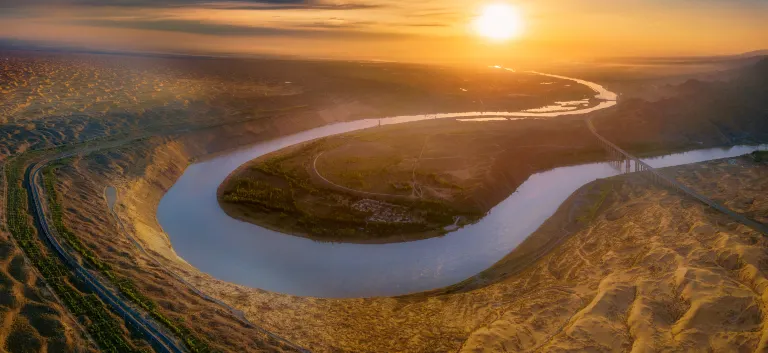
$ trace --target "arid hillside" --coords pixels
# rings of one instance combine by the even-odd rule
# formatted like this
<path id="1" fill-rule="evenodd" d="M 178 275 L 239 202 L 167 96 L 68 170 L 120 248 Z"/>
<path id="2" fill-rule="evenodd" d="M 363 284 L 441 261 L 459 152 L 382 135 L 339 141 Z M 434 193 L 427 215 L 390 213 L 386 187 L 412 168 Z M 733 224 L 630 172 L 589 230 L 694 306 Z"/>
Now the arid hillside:
<path id="1" fill-rule="evenodd" d="M 692 79 L 670 88 L 675 92 L 671 97 L 652 102 L 640 99 L 628 99 L 621 102 L 614 112 L 598 117 L 595 122 L 601 133 L 610 140 L 628 150 L 641 154 L 670 148 L 677 149 L 688 149 L 700 146 L 723 146 L 739 144 L 747 144 L 768 141 L 768 106 L 765 98 L 768 94 L 768 57 L 755 64 L 731 73 L 731 79 L 727 81 L 703 81 Z"/>
<path id="2" fill-rule="evenodd" d="M 404 297 L 341 300 L 293 297 L 221 282 L 197 271 L 177 257 L 154 219 L 154 210 L 165 189 L 169 187 L 195 150 L 191 141 L 155 141 L 152 148 L 139 150 L 132 148 L 100 153 L 78 161 L 73 168 L 62 169 L 60 178 L 74 192 L 80 183 L 69 183 L 93 172 L 106 178 L 90 187 L 92 194 L 108 183 L 118 186 L 121 197 L 117 215 L 156 257 L 204 291 L 244 311 L 252 322 L 303 346 L 319 352 L 342 351 L 368 352 L 391 351 L 486 351 L 571 350 L 626 351 L 631 349 L 657 351 L 710 351 L 754 350 L 766 345 L 763 335 L 767 264 L 766 238 L 697 202 L 629 175 L 596 182 L 582 188 L 521 248 L 525 255 L 552 244 L 551 251 L 527 258 L 527 266 L 520 266 L 520 252 L 513 252 L 510 257 L 466 283 L 444 291 Z M 93 228 L 94 217 L 106 207 L 104 200 L 84 207 L 68 221 L 74 229 Z M 84 238 L 98 245 L 98 232 L 83 231 Z M 730 180 L 727 169 L 710 177 Z M 739 159 L 758 171 L 767 166 Z M 705 194 L 715 195 L 706 185 L 694 184 Z M 68 200 L 71 206 L 86 204 L 76 200 Z M 127 244 L 119 246 L 127 252 L 135 252 Z M 137 282 L 149 281 L 142 275 L 135 275 Z"/>
<path id="3" fill-rule="evenodd" d="M 571 85 L 570 81 L 547 78 L 532 74 L 516 73 L 485 67 L 473 69 L 392 63 L 365 63 L 255 59 L 155 56 L 30 52 L 14 50 L 0 50 L 0 136 L 0 157 L 24 151 L 138 131 L 158 133 L 182 131 L 243 121 L 294 120 L 300 129 L 341 121 L 411 114 L 475 111 L 515 111 L 542 107 L 554 101 L 572 101 L 591 97 L 593 93 L 583 85 Z"/>
<path id="4" fill-rule="evenodd" d="M 1 349 L 10 352 L 93 351 L 93 346 L 76 322 L 97 332 L 103 328 L 137 349 L 149 347 L 112 314 L 104 315 L 106 326 L 83 315 L 71 319 L 30 265 L 49 267 L 57 259 L 34 229 L 22 181 L 29 162 L 72 149 L 84 153 L 55 162 L 43 173 L 53 225 L 77 252 L 77 260 L 99 275 L 115 279 L 124 294 L 135 294 L 133 303 L 148 310 L 202 351 L 258 352 L 309 349 L 314 352 L 575 351 L 765 351 L 768 257 L 766 237 L 695 201 L 631 175 L 596 181 L 581 188 L 525 243 L 493 267 L 457 285 L 429 292 L 393 298 L 329 299 L 291 296 L 226 283 L 201 272 L 177 256 L 156 218 L 158 202 L 192 162 L 228 150 L 334 122 L 373 116 L 478 107 L 473 93 L 459 99 L 455 87 L 496 97 L 484 103 L 509 110 L 591 93 L 580 90 L 552 92 L 539 81 L 520 77 L 506 81 L 489 78 L 483 71 L 456 71 L 444 76 L 419 66 L 361 64 L 355 71 L 341 63 L 266 61 L 253 73 L 248 61 L 232 60 L 227 66 L 169 57 L 158 73 L 129 69 L 141 58 L 120 63 L 100 57 L 83 66 L 56 57 L 6 60 L 1 81 L 5 123 L 0 129 L 0 154 L 13 184 L 6 187 L 3 215 L 19 216 L 6 221 L 0 239 Z M 727 83 L 705 83 L 706 88 L 681 86 L 678 96 L 657 102 L 621 101 L 617 108 L 598 114 L 596 128 L 633 152 L 652 153 L 692 147 L 766 141 L 765 102 L 759 95 L 766 79 L 758 65 L 752 75 Z M 757 221 L 765 222 L 766 164 L 746 157 L 666 170 L 684 183 Z M 536 157 L 519 151 L 499 155 L 515 162 L 493 164 L 486 193 L 478 192 L 478 199 L 501 200 L 532 172 L 583 160 L 584 155 L 568 156 L 555 147 L 533 167 L 527 158 Z M 65 285 L 70 293 L 90 293 L 65 271 L 47 281 Z M 103 191 L 110 186 L 117 188 L 116 218 L 110 213 Z M 106 83 L 89 87 L 76 80 L 80 77 L 107 77 Z M 27 253 L 48 262 L 25 262 L 20 247 L 44 251 Z M 107 112 L 79 100 L 112 100 Z M 563 124 L 582 132 L 579 119 L 566 119 Z M 573 133 L 585 151 L 592 151 L 590 142 Z M 24 244 L 13 244 L 10 233 L 25 235 Z M 204 295 L 215 298 L 243 313 L 232 312 Z M 82 295 L 106 312 L 105 306 L 92 295 Z M 70 146 L 33 153 L 29 151 L 59 145 Z M 30 73 L 45 71 L 53 83 Z M 58 112 L 55 98 L 69 102 Z M 107 135 L 114 138 L 71 145 Z M 727 113 L 735 113 L 733 120 L 719 120 Z M 144 97 L 132 104 L 126 95 Z M 729 103 L 743 96 L 743 106 Z M 28 163 L 14 163 L 23 156 Z"/>

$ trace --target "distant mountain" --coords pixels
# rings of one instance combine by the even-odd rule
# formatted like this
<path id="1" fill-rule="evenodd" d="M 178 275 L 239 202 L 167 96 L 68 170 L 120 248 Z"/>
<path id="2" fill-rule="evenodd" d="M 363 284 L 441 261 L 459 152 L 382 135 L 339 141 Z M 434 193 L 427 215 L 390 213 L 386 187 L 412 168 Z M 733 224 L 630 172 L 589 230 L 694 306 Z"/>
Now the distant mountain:
<path id="1" fill-rule="evenodd" d="M 638 153 L 654 150 L 685 149 L 697 147 L 760 143 L 768 143 L 768 70 L 768 57 L 761 57 L 750 65 L 737 69 L 728 81 L 707 82 L 696 80 L 689 80 L 675 87 L 676 96 L 653 102 L 636 99 L 631 99 L 621 102 L 614 113 L 597 119 L 596 124 L 601 132 L 608 138 L 623 147 Z"/>
<path id="2" fill-rule="evenodd" d="M 754 98 L 764 101 L 765 104 L 768 105 L 768 57 L 763 57 L 760 61 L 756 62 L 753 66 L 745 68 L 741 74 L 741 77 L 733 82 L 735 89 L 741 90 L 743 95 L 755 96 Z"/>
<path id="3" fill-rule="evenodd" d="M 743 53 L 735 56 L 735 57 L 748 58 L 766 56 L 768 56 L 768 49 L 764 49 L 766 50 L 759 50 Z"/>
<path id="4" fill-rule="evenodd" d="M 754 73 L 758 75 L 768 75 L 768 57 L 761 59 L 756 65 L 755 65 L 753 74 Z"/>
<path id="5" fill-rule="evenodd" d="M 693 56 L 659 57 L 621 57 L 609 59 L 606 61 L 628 64 L 676 65 L 688 65 L 723 64 L 731 67 L 744 66 L 750 65 L 758 61 L 764 57 L 768 56 L 768 49 L 730 55 Z"/>

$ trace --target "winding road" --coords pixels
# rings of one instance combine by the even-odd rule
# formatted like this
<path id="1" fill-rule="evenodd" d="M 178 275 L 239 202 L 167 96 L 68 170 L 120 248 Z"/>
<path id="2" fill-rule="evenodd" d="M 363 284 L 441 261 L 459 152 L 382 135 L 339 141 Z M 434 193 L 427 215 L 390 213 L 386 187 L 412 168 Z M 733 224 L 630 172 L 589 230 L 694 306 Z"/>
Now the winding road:
<path id="1" fill-rule="evenodd" d="M 174 336 L 166 332 L 146 313 L 132 306 L 120 295 L 114 290 L 105 285 L 108 281 L 101 279 L 86 269 L 58 239 L 58 235 L 55 229 L 49 225 L 46 215 L 46 207 L 40 185 L 38 183 L 40 171 L 51 161 L 71 157 L 84 151 L 66 153 L 55 157 L 38 162 L 30 166 L 25 174 L 25 182 L 34 204 L 34 217 L 40 228 L 45 238 L 63 261 L 85 284 L 97 294 L 102 301 L 108 305 L 125 320 L 131 326 L 138 330 L 159 352 L 176 353 L 188 352 L 182 343 Z"/>
<path id="2" fill-rule="evenodd" d="M 412 197 L 401 195 L 368 192 L 349 188 L 335 183 L 329 180 L 320 173 L 317 169 L 317 161 L 325 152 L 325 150 L 314 157 L 311 167 L 309 168 L 310 176 L 321 184 L 323 184 L 327 187 L 340 191 L 363 197 L 376 197 L 392 199 L 398 199 L 405 200 L 412 199 Z"/>
<path id="3" fill-rule="evenodd" d="M 60 154 L 37 162 L 29 166 L 25 174 L 24 183 L 34 204 L 33 217 L 40 227 L 44 237 L 67 267 L 91 289 L 98 295 L 100 299 L 143 335 L 160 353 L 183 353 L 190 352 L 179 339 L 165 329 L 147 313 L 131 304 L 129 300 L 123 297 L 116 289 L 110 288 L 109 281 L 92 273 L 78 261 L 74 251 L 60 241 L 58 232 L 49 223 L 47 210 L 46 197 L 39 172 L 50 163 L 77 155 L 84 155 L 103 150 L 117 147 L 148 137 L 143 135 L 137 137 L 114 141 L 100 146 L 86 147 L 80 150 Z M 295 350 L 304 353 L 311 352 L 297 344 L 275 334 L 250 322 L 242 312 L 215 298 L 208 295 L 169 269 L 152 256 L 126 231 L 124 226 L 112 209 L 110 211 L 125 236 L 143 253 L 170 275 L 179 281 L 204 300 L 215 303 L 227 311 L 241 324 L 259 331 Z"/>

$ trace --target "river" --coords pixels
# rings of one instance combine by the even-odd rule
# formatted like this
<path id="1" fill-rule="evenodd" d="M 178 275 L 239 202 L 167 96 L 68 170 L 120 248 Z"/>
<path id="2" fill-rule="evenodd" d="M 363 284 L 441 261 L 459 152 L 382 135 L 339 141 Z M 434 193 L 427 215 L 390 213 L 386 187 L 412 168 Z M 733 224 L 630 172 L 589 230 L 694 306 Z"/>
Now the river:
<path id="1" fill-rule="evenodd" d="M 256 288 L 293 295 L 342 298 L 401 295 L 443 287 L 462 281 L 488 268 L 509 253 L 539 227 L 576 190 L 588 182 L 618 174 L 607 162 L 557 168 L 533 175 L 478 223 L 470 225 L 441 237 L 411 242 L 390 244 L 343 244 L 325 243 L 283 234 L 229 217 L 219 206 L 216 195 L 217 188 L 230 173 L 247 161 L 288 146 L 322 137 L 376 126 L 439 118 L 476 117 L 487 120 L 488 116 L 541 117 L 581 114 L 616 105 L 615 94 L 594 83 L 573 79 L 592 88 L 601 102 L 593 107 L 567 111 L 538 113 L 514 112 L 481 112 L 406 116 L 339 123 L 268 141 L 191 165 L 161 200 L 156 218 L 170 238 L 176 253 L 198 269 L 222 280 Z M 751 152 L 755 147 L 739 146 L 728 149 L 709 149 L 671 155 L 647 160 L 650 165 L 660 167 L 735 156 Z"/>

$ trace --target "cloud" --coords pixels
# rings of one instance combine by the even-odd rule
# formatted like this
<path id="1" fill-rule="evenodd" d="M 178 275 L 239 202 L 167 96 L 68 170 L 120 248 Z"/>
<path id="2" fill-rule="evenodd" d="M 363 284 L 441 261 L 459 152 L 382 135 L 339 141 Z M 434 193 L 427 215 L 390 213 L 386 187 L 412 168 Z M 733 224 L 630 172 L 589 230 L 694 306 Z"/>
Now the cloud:
<path id="1" fill-rule="evenodd" d="M 201 1 L 197 4 L 202 7 L 237 10 L 288 10 L 292 9 L 323 10 L 348 10 L 371 9 L 386 7 L 382 4 L 362 3 L 341 3 L 337 2 L 333 3 L 318 0 L 310 1 L 271 1 L 267 0 L 263 1 L 249 1 L 220 2 Z M 195 1 L 193 0 L 177 0 L 180 1 Z"/>
<path id="2" fill-rule="evenodd" d="M 311 24 L 303 28 L 287 28 L 250 26 L 205 22 L 201 21 L 172 19 L 160 20 L 121 20 L 99 19 L 72 20 L 72 24 L 101 27 L 147 30 L 223 36 L 261 36 L 272 37 L 277 36 L 309 38 L 314 37 L 355 38 L 378 38 L 385 39 L 400 38 L 406 36 L 399 34 L 357 30 L 350 29 L 366 23 L 364 22 L 332 25 L 326 24 Z"/>
<path id="3" fill-rule="evenodd" d="M 199 0 L 28 0 L 24 1 L 14 0 L 0 0 L 0 8 L 7 8 L 52 5 L 65 6 L 108 7 L 164 8 L 173 7 L 191 6 L 207 8 L 263 10 L 308 9 L 320 9 L 349 10 L 381 7 L 381 5 L 356 2 L 329 2 L 325 0 L 235 0 L 231 1 Z"/>
<path id="4" fill-rule="evenodd" d="M 0 0 L 0 4 L 8 5 L 12 2 L 20 6 L 0 11 L 0 13 L 16 13 L 7 17 L 21 19 L 24 12 L 29 13 L 28 17 L 41 23 L 66 26 L 86 26 L 91 28 L 137 30 L 217 36 L 224 38 L 263 37 L 390 40 L 423 36 L 428 30 L 436 31 L 444 26 L 441 18 L 423 18 L 419 13 L 436 11 L 432 0 L 424 0 L 420 3 L 408 3 L 403 0 L 232 0 L 226 1 L 196 0 L 28 0 L 21 2 L 14 0 Z M 58 6 L 27 6 L 47 3 Z"/>
<path id="5" fill-rule="evenodd" d="M 246 26 L 226 24 L 210 23 L 188 20 L 129 20 L 87 19 L 71 21 L 72 23 L 87 26 L 150 30 L 199 34 L 219 35 L 230 36 L 261 36 L 290 35 L 305 34 L 303 30 L 285 29 L 270 27 L 264 27 Z"/>

